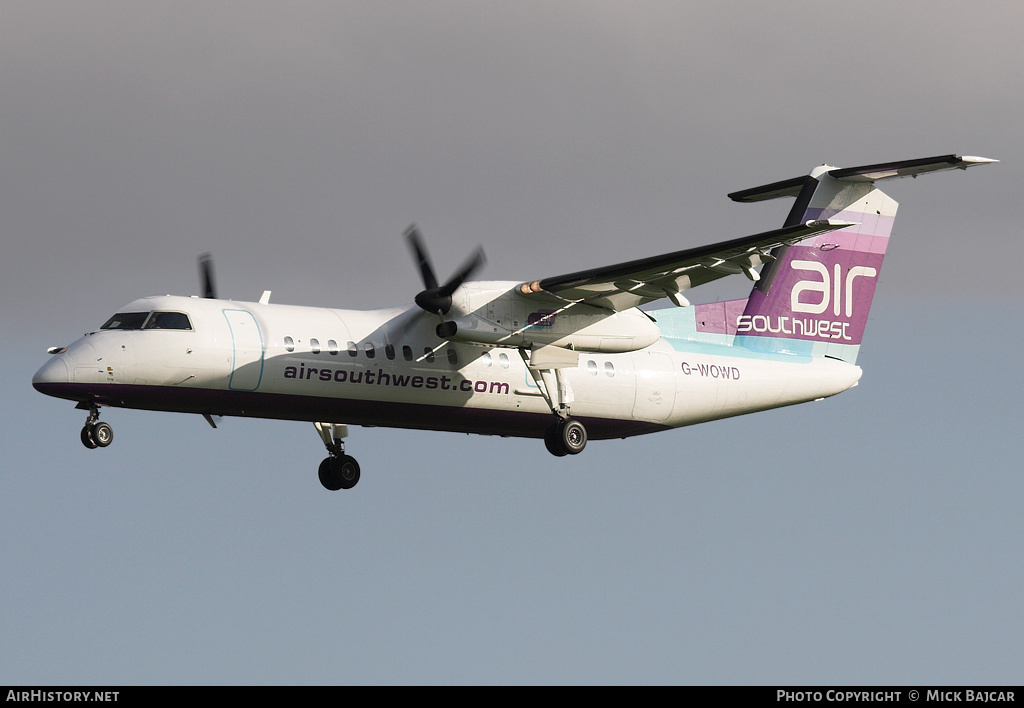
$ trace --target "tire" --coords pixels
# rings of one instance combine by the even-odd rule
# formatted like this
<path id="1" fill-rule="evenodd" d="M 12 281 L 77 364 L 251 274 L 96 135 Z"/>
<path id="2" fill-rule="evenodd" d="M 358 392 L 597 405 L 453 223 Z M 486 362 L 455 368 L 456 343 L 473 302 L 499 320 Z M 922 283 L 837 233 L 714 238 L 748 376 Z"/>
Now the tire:
<path id="1" fill-rule="evenodd" d="M 581 453 L 587 444 L 587 433 L 585 427 L 578 420 L 572 419 L 568 419 L 560 424 L 559 429 L 559 439 L 567 454 L 573 455 Z"/>
<path id="2" fill-rule="evenodd" d="M 336 491 L 342 488 L 342 479 L 340 469 L 340 465 L 336 464 L 336 459 L 332 457 L 328 457 L 321 462 L 318 473 L 321 484 L 329 491 Z"/>
<path id="3" fill-rule="evenodd" d="M 562 444 L 560 436 L 560 423 L 555 423 L 550 426 L 545 433 L 544 438 L 545 445 L 548 452 L 557 457 L 563 457 L 569 454 Z"/>
<path id="4" fill-rule="evenodd" d="M 82 428 L 80 435 L 80 439 L 84 446 L 90 449 L 96 449 L 98 446 L 92 435 L 92 430 L 91 426 L 87 425 Z"/>
<path id="5" fill-rule="evenodd" d="M 98 422 L 93 425 L 91 429 L 91 436 L 93 440 L 98 447 L 106 447 L 110 445 L 113 439 L 113 432 L 112 428 L 108 423 L 102 422 Z"/>
<path id="6" fill-rule="evenodd" d="M 360 478 L 360 469 L 356 460 L 352 456 L 344 455 L 337 460 L 341 487 L 341 489 L 350 489 L 356 485 Z"/>
<path id="7" fill-rule="evenodd" d="M 347 455 L 342 455 L 340 458 L 330 457 L 323 460 L 318 471 L 320 482 L 326 489 L 333 491 L 350 489 L 356 485 L 360 478 L 360 468 L 355 459 Z"/>

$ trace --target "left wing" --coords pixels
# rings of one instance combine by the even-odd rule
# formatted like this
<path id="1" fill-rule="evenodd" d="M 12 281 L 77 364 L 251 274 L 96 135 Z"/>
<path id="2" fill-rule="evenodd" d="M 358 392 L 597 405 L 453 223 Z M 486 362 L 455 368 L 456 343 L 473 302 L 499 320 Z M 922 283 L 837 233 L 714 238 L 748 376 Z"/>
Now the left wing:
<path id="1" fill-rule="evenodd" d="M 851 226 L 852 221 L 818 220 L 714 244 L 609 266 L 572 273 L 521 284 L 516 292 L 529 298 L 561 304 L 583 303 L 614 311 L 623 311 L 667 296 L 677 305 L 687 305 L 680 292 L 727 275 L 742 273 L 755 282 L 759 277 L 754 268 L 774 258 L 770 254 L 772 249 L 793 244 L 819 234 Z"/>

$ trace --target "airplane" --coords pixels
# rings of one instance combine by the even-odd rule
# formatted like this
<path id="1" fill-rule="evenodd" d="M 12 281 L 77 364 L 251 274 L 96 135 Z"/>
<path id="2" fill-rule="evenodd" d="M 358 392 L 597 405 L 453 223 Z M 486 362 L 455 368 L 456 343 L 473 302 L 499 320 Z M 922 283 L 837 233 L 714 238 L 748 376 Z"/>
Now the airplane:
<path id="1" fill-rule="evenodd" d="M 625 438 L 834 396 L 858 384 L 862 371 L 855 363 L 898 204 L 875 186 L 879 181 L 998 162 L 982 157 L 942 156 L 844 168 L 822 165 L 802 176 L 728 194 L 741 204 L 785 197 L 796 198 L 782 228 L 667 254 L 523 282 L 471 281 L 485 259 L 480 248 L 445 282 L 440 283 L 416 225 L 404 233 L 425 285 L 409 306 L 363 311 L 271 304 L 269 290 L 255 303 L 216 298 L 211 259 L 199 257 L 203 297 L 153 296 L 130 301 L 97 329 L 66 346 L 49 348 L 50 358 L 33 376 L 33 386 L 43 394 L 74 401 L 89 414 L 79 436 L 86 448 L 104 448 L 113 442 L 113 427 L 98 420 L 101 407 L 116 407 L 200 414 L 216 429 L 215 416 L 240 416 L 313 422 L 328 453 L 317 473 L 327 490 L 350 489 L 361 479 L 359 463 L 344 451 L 349 425 L 407 428 L 543 439 L 549 453 L 559 457 L 581 453 L 589 440 Z M 691 305 L 683 292 L 729 275 L 742 275 L 754 283 L 748 298 Z M 660 309 L 640 309 L 664 298 L 672 304 Z"/>

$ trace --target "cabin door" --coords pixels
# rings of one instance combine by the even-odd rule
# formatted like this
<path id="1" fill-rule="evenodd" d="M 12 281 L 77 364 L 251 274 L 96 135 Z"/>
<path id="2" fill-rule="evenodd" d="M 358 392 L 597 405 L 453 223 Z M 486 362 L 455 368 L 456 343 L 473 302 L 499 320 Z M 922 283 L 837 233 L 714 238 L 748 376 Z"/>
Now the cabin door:
<path id="1" fill-rule="evenodd" d="M 231 331 L 233 353 L 231 362 L 232 370 L 228 384 L 229 390 L 252 391 L 257 389 L 262 379 L 264 356 L 263 338 L 260 329 L 253 315 L 249 311 L 233 309 L 224 309 L 223 313 Z"/>
<path id="2" fill-rule="evenodd" d="M 671 359 L 667 354 L 658 352 L 638 352 L 633 358 L 635 365 L 636 394 L 633 412 L 634 417 L 641 420 L 664 422 L 671 414 L 675 399 L 675 378 Z"/>

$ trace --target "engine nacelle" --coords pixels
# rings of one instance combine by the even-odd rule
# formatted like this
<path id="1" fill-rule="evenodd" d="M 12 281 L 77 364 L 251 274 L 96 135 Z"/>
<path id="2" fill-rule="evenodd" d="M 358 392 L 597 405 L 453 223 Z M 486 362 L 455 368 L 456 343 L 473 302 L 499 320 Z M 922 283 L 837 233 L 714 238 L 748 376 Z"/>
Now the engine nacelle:
<path id="1" fill-rule="evenodd" d="M 584 306 L 559 313 L 549 310 L 539 310 L 528 315 L 525 327 L 514 330 L 473 314 L 463 315 L 441 323 L 436 330 L 438 337 L 449 340 L 514 347 L 530 347 L 536 345 L 546 345 L 587 352 L 620 353 L 642 349 L 656 342 L 662 334 L 656 324 L 641 311 L 634 309 L 613 313 Z"/>

